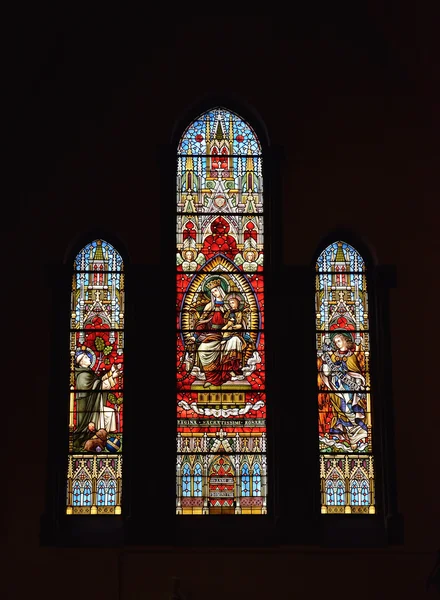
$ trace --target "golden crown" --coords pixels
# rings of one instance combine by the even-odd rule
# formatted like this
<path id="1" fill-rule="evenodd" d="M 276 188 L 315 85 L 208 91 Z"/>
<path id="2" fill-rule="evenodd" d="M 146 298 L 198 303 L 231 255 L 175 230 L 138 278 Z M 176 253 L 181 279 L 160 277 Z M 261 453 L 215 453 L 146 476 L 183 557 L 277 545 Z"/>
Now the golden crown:
<path id="1" fill-rule="evenodd" d="M 221 280 L 219 279 L 212 279 L 214 280 L 210 280 L 206 285 L 207 290 L 211 290 L 215 287 L 217 287 L 221 285 Z"/>

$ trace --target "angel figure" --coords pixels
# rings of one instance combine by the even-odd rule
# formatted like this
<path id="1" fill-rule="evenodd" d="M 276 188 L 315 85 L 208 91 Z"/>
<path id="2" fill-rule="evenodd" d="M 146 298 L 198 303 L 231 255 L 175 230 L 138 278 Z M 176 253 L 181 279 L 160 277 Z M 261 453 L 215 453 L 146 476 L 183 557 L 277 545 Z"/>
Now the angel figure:
<path id="1" fill-rule="evenodd" d="M 242 266 L 243 271 L 249 272 L 253 272 L 257 271 L 258 267 L 263 265 L 263 261 L 264 257 L 263 254 L 259 254 L 258 250 L 254 248 L 249 248 L 244 250 L 242 254 L 237 254 L 234 261 L 238 266 Z"/>
<path id="2" fill-rule="evenodd" d="M 196 248 L 191 247 L 187 247 L 182 249 L 181 253 L 176 253 L 176 263 L 178 266 L 181 265 L 183 271 L 196 271 L 199 267 L 205 263 L 205 258 L 202 253 L 198 253 Z"/>

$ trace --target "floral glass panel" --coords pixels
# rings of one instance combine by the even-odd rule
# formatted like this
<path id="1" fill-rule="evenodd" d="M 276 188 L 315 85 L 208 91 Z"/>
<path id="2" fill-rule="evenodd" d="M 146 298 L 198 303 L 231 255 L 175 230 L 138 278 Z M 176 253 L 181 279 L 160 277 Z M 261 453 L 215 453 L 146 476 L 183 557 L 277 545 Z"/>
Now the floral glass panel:
<path id="1" fill-rule="evenodd" d="M 177 162 L 176 267 L 176 297 L 177 487 L 176 514 L 264 514 L 267 510 L 266 416 L 264 309 L 264 238 L 262 160 L 260 144 L 252 128 L 237 115 L 219 106 L 203 114 L 190 124 L 179 142 Z M 184 468 L 189 464 L 192 473 L 195 463 L 200 466 L 198 483 L 188 496 Z M 254 464 L 258 464 L 258 482 L 253 495 L 250 491 L 250 475 Z"/>
<path id="2" fill-rule="evenodd" d="M 350 245 L 340 240 L 326 247 L 319 257 L 316 266 L 316 331 L 318 402 L 318 422 L 320 455 L 321 513 L 375 513 L 372 441 L 369 315 L 365 264 L 360 254 Z"/>
<path id="3" fill-rule="evenodd" d="M 108 242 L 98 239 L 84 247 L 74 260 L 74 273 L 72 279 L 70 341 L 70 392 L 68 477 L 67 482 L 67 514 L 121 514 L 122 473 L 123 399 L 124 329 L 124 284 L 123 263 L 120 255 Z"/>

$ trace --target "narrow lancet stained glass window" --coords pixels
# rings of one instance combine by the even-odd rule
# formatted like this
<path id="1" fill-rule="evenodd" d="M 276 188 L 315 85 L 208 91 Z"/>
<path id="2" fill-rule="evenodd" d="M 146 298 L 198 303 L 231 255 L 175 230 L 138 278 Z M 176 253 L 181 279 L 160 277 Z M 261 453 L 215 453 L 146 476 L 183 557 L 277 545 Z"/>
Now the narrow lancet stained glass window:
<path id="1" fill-rule="evenodd" d="M 266 417 L 263 260 L 264 252 L 262 157 L 260 144 L 252 128 L 238 116 L 223 108 L 215 108 L 201 115 L 186 129 L 179 143 L 177 161 L 176 300 L 177 347 L 177 514 L 262 514 L 267 512 Z M 186 465 L 193 471 L 195 463 L 200 465 L 202 493 L 196 493 L 196 487 L 188 494 Z M 251 496 L 249 472 L 258 464 L 258 482 Z"/>
<path id="2" fill-rule="evenodd" d="M 372 448 L 369 317 L 365 263 L 360 254 L 349 244 L 339 241 L 328 246 L 319 256 L 316 267 L 316 340 L 318 368 L 319 444 L 320 451 L 321 513 L 375 513 L 374 482 L 374 470 Z"/>
<path id="3" fill-rule="evenodd" d="M 122 472 L 123 389 L 124 309 L 124 284 L 123 263 L 120 254 L 108 242 L 98 239 L 85 246 L 79 253 L 74 262 L 71 302 L 69 444 L 66 514 L 121 514 Z"/>

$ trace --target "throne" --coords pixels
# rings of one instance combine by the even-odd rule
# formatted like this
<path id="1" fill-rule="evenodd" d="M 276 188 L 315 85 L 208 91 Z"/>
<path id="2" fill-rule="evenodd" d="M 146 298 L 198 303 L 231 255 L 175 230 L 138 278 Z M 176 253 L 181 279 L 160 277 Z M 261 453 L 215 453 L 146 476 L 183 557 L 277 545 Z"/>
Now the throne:
<path id="1" fill-rule="evenodd" d="M 246 392 L 252 392 L 251 384 L 245 379 L 241 380 L 228 381 L 220 386 L 216 386 L 212 385 L 208 388 L 204 387 L 204 382 L 198 381 L 193 382 L 191 389 L 192 392 L 197 392 L 197 404 L 201 407 L 206 407 L 218 409 L 236 407 L 243 408 L 246 404 Z"/>

